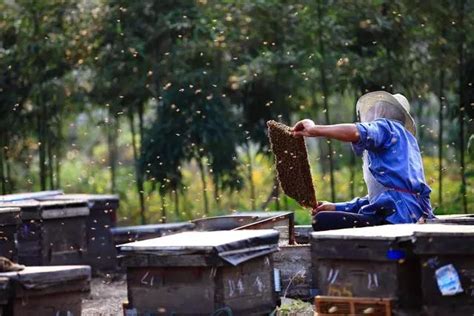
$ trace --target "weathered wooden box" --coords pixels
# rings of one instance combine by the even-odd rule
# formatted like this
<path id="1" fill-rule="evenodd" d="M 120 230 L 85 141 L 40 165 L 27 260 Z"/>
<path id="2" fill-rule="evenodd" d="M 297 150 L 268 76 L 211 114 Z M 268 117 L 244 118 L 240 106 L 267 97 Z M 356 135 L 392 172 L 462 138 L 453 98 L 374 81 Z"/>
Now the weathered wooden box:
<path id="1" fill-rule="evenodd" d="M 474 227 L 466 225 L 451 225 L 433 224 L 431 225 L 421 225 L 414 233 L 414 251 L 420 258 L 422 282 L 422 291 L 424 311 L 428 315 L 474 315 Z M 461 286 L 459 293 L 454 294 L 448 293 L 442 294 L 438 281 L 443 281 L 442 275 L 437 276 L 437 271 L 451 264 L 458 278 Z M 449 281 L 453 274 L 449 273 L 444 276 Z"/>
<path id="2" fill-rule="evenodd" d="M 112 228 L 111 231 L 115 245 L 118 245 L 126 243 L 149 239 L 156 238 L 164 236 L 192 230 L 194 229 L 194 224 L 189 222 L 178 222 L 174 223 L 151 224 L 147 225 L 125 226 Z"/>
<path id="3" fill-rule="evenodd" d="M 18 259 L 18 253 L 16 247 L 16 236 L 18 228 L 21 222 L 20 216 L 20 209 L 15 207 L 6 207 L 4 208 L 0 208 L 0 255 L 16 262 Z"/>
<path id="4" fill-rule="evenodd" d="M 0 273 L 0 308 L 3 315 L 22 316 L 26 315 L 45 316 L 58 315 L 77 316 L 81 316 L 81 300 L 82 296 L 90 291 L 90 266 L 51 266 L 49 267 L 26 267 L 23 271 Z"/>
<path id="5" fill-rule="evenodd" d="M 413 254 L 411 240 L 412 234 L 417 225 L 406 224 L 402 225 L 387 225 L 374 227 L 345 229 L 312 233 L 311 244 L 312 249 L 313 293 L 326 296 L 369 297 L 387 298 L 393 300 L 393 306 L 395 310 L 418 309 L 421 303 L 420 272 L 419 262 Z"/>
<path id="6" fill-rule="evenodd" d="M 21 209 L 20 216 L 22 223 L 17 234 L 18 244 L 18 261 L 23 264 L 28 265 L 53 265 L 76 264 L 84 264 L 86 257 L 87 246 L 86 233 L 86 219 L 89 214 L 89 210 L 85 201 L 46 201 L 42 202 L 31 200 L 26 200 L 9 203 L 2 203 L 0 206 L 15 206 Z"/>
<path id="7" fill-rule="evenodd" d="M 47 196 L 38 198 L 38 200 L 47 201 L 47 200 L 62 201 L 66 201 L 70 200 L 87 202 L 90 213 L 86 220 L 87 234 L 87 258 L 85 263 L 91 265 L 93 273 L 109 271 L 113 271 L 117 269 L 117 254 L 112 236 L 111 229 L 116 226 L 117 210 L 119 206 L 119 199 L 117 195 L 83 194 L 59 194 L 61 195 Z"/>
<path id="8" fill-rule="evenodd" d="M 137 315 L 161 314 L 174 315 L 210 315 L 218 310 L 230 312 L 234 315 L 253 315 L 269 313 L 276 307 L 277 297 L 274 288 L 274 278 L 272 254 L 278 248 L 278 232 L 271 230 L 245 230 L 241 231 L 185 232 L 178 234 L 121 245 L 120 250 L 127 273 L 128 304 L 126 304 L 126 313 Z"/>
<path id="9" fill-rule="evenodd" d="M 310 244 L 306 244 L 302 245 L 279 245 L 279 251 L 273 254 L 274 265 L 280 280 L 281 285 L 280 286 L 281 290 L 279 292 L 280 296 L 290 298 L 301 299 L 306 301 L 312 299 L 310 289 L 312 284 L 311 257 L 311 251 Z"/>

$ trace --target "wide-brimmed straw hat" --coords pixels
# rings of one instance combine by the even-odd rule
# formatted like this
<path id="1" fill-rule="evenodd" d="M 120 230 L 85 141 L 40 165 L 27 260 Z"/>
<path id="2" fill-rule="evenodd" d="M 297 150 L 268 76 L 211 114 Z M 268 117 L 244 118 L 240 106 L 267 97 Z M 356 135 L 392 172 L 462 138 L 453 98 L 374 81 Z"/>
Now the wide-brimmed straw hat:
<path id="1" fill-rule="evenodd" d="M 377 102 L 382 101 L 386 102 L 395 106 L 399 108 L 403 113 L 405 117 L 404 126 L 409 131 L 414 135 L 416 135 L 416 127 L 415 122 L 413 118 L 410 114 L 410 105 L 406 97 L 401 94 L 391 94 L 385 91 L 374 91 L 366 94 L 359 98 L 357 102 L 356 108 L 359 115 L 363 115 L 369 111 Z"/>

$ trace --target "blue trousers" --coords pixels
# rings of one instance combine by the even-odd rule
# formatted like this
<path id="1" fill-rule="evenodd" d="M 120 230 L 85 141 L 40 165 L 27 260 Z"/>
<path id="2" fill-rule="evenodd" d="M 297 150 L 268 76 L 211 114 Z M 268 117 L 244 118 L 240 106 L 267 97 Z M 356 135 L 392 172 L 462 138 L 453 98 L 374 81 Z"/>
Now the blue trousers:
<path id="1" fill-rule="evenodd" d="M 323 211 L 318 213 L 313 217 L 313 221 L 312 226 L 315 231 L 320 231 L 359 227 L 374 226 L 378 225 L 389 224 L 382 216 L 376 215 L 367 215 L 354 213 L 335 211 Z"/>

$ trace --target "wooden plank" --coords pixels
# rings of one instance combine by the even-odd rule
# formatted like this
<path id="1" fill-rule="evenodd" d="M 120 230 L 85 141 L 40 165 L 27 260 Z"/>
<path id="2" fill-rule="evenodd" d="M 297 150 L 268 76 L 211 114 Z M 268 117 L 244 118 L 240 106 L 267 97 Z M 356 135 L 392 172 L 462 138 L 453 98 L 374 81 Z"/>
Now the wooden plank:
<path id="1" fill-rule="evenodd" d="M 217 247 L 234 244 L 244 241 L 247 243 L 252 243 L 252 240 L 260 240 L 263 238 L 273 238 L 279 235 L 275 230 L 240 230 L 238 231 L 202 232 L 185 232 L 173 235 L 126 244 L 120 246 L 120 250 L 124 252 L 141 252 L 154 251 L 184 254 L 188 253 L 212 253 Z"/>
<path id="2" fill-rule="evenodd" d="M 51 284 L 74 280 L 90 279 L 90 266 L 28 266 L 24 270 L 16 272 L 6 272 L 0 273 L 0 277 L 5 277 L 22 283 L 27 288 L 41 287 L 45 284 Z"/>
<path id="3" fill-rule="evenodd" d="M 389 225 L 384 225 L 368 227 L 333 230 L 318 232 L 313 232 L 311 235 L 313 240 L 328 239 L 336 239 L 340 240 L 349 239 L 362 239 L 385 240 L 410 240 L 415 230 L 418 230 L 425 226 L 430 226 L 432 225 L 409 224 L 391 224 Z"/>
<path id="4" fill-rule="evenodd" d="M 388 298 L 355 297 L 351 297 L 317 296 L 315 298 L 315 304 L 317 311 L 317 315 L 321 316 L 334 315 L 346 315 L 352 316 L 361 315 L 388 316 L 392 316 L 392 305 L 391 307 L 392 300 Z"/>

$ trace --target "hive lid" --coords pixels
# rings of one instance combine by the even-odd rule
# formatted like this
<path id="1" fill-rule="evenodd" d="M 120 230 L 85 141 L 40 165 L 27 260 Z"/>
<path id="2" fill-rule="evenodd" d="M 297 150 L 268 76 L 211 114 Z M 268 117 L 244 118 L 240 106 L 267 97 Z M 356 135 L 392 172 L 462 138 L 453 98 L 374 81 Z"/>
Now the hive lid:
<path id="1" fill-rule="evenodd" d="M 368 227 L 358 228 L 353 228 L 334 230 L 318 232 L 314 232 L 311 234 L 311 238 L 316 240 L 321 239 L 359 239 L 382 240 L 409 240 L 416 229 L 425 225 L 415 224 L 392 224 L 386 225 Z"/>
<path id="2" fill-rule="evenodd" d="M 474 226 L 470 225 L 437 224 L 427 224 L 425 225 L 421 225 L 414 233 L 412 238 L 414 245 L 414 253 L 425 255 L 431 254 L 436 255 L 445 255 L 452 254 L 466 256 L 474 256 L 474 249 L 471 244 L 474 240 Z"/>
<path id="3" fill-rule="evenodd" d="M 131 234 L 146 233 L 153 233 L 168 232 L 175 231 L 183 229 L 188 229 L 190 230 L 194 228 L 195 224 L 188 222 L 179 222 L 173 223 L 153 224 L 147 225 L 127 226 L 110 228 L 113 235 Z"/>
<path id="4" fill-rule="evenodd" d="M 83 216 L 89 216 L 89 211 L 86 201 L 75 200 L 59 201 L 47 201 L 25 200 L 16 200 L 18 201 L 6 202 L 0 202 L 0 207 L 17 207 L 21 209 L 20 215 L 21 219 L 25 220 L 32 219 L 46 219 L 61 218 Z"/>
<path id="5" fill-rule="evenodd" d="M 89 208 L 93 209 L 94 208 L 117 208 L 119 203 L 119 195 L 97 194 L 60 194 L 62 195 L 47 196 L 36 198 L 40 201 L 59 200 L 80 200 L 87 201 Z"/>
<path id="6" fill-rule="evenodd" d="M 59 195 L 59 194 L 63 194 L 63 191 L 59 190 L 54 190 L 52 191 L 48 191 L 30 192 L 18 193 L 14 194 L 2 195 L 0 197 L 0 202 L 9 202 L 27 200 L 32 200 L 43 197 Z"/>
<path id="7" fill-rule="evenodd" d="M 39 288 L 43 288 L 57 284 L 78 280 L 90 280 L 91 276 L 91 271 L 90 266 L 79 266 L 69 265 L 67 266 L 27 266 L 24 270 L 16 272 L 6 272 L 0 273 L 0 278 L 7 278 L 18 282 L 27 289 Z"/>
<path id="8" fill-rule="evenodd" d="M 473 225 L 474 223 L 474 214 L 451 214 L 449 215 L 440 215 L 433 219 L 429 219 L 428 218 L 427 223 L 431 224 L 435 223 L 442 224 L 454 224 Z"/>
<path id="9" fill-rule="evenodd" d="M 474 226 L 468 225 L 457 225 L 435 224 L 426 224 L 424 225 L 417 225 L 417 226 L 414 232 L 414 237 L 470 237 L 474 237 Z"/>
<path id="10" fill-rule="evenodd" d="M 274 252 L 278 250 L 278 232 L 274 230 L 242 230 L 238 231 L 189 232 L 185 232 L 158 238 L 151 239 L 125 244 L 118 246 L 121 252 L 125 254 L 148 254 L 166 256 L 189 255 L 215 255 L 233 265 L 237 265 L 248 260 Z"/>

